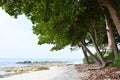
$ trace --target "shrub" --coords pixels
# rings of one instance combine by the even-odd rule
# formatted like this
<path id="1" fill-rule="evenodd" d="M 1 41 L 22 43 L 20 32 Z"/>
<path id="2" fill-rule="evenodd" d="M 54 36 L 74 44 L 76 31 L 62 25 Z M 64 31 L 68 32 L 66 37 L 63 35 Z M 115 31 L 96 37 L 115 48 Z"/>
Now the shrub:
<path id="1" fill-rule="evenodd" d="M 105 61 L 110 60 L 114 61 L 115 57 L 114 59 L 114 53 L 112 53 L 114 52 L 108 53 L 107 52 L 108 56 L 105 56 L 104 57 Z M 105 55 L 107 53 L 104 53 L 103 54 Z"/>
<path id="2" fill-rule="evenodd" d="M 112 52 L 113 53 L 108 53 L 108 56 L 104 56 L 105 61 L 112 60 L 113 62 L 114 63 L 109 65 L 112 67 L 120 67 L 120 53 L 119 51 L 118 58 L 119 59 L 115 59 L 114 57 L 114 53 Z M 90 62 L 94 62 L 91 56 L 88 56 L 88 58 Z M 83 60 L 84 64 L 86 61 L 86 59 L 84 57 Z M 107 53 L 103 52 L 101 53 L 104 55 Z M 97 56 L 97 54 L 95 53 L 96 58 Z"/>
<path id="3" fill-rule="evenodd" d="M 119 51 L 118 58 L 119 59 L 115 59 L 113 64 L 111 64 L 111 66 L 120 67 L 120 53 Z"/>
<path id="4" fill-rule="evenodd" d="M 94 62 L 92 56 L 89 55 L 88 58 L 90 62 Z M 83 58 L 83 63 L 86 63 L 86 58 Z M 96 52 L 94 55 L 97 57 L 97 56 Z"/>
<path id="5" fill-rule="evenodd" d="M 104 56 L 105 61 L 111 60 L 114 61 L 114 53 L 108 53 L 108 55 L 107 56 Z M 90 62 L 94 62 L 92 58 L 92 56 L 88 56 L 88 58 Z M 86 62 L 86 58 L 83 58 L 83 62 L 85 63 Z M 103 56 L 104 55 L 107 53 L 105 52 L 101 52 Z M 98 57 L 96 52 L 95 55 L 94 53 L 95 57 L 99 58 Z"/>

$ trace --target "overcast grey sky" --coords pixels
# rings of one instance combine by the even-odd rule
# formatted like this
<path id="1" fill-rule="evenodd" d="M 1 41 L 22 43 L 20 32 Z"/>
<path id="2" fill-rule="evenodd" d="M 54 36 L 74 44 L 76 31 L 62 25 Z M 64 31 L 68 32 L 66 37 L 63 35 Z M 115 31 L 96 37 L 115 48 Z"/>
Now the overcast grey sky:
<path id="1" fill-rule="evenodd" d="M 32 29 L 32 24 L 24 15 L 20 16 L 16 19 L 14 19 L 14 18 L 10 16 L 6 13 L 0 8 L 0 57 L 3 58 L 51 58 L 68 59 L 76 59 L 83 58 L 83 54 L 81 50 L 72 51 L 72 53 L 69 49 L 69 47 L 67 47 L 63 50 L 51 52 L 50 50 L 51 46 L 46 44 L 44 45 L 37 45 L 37 40 L 38 42 L 37 36 L 33 34 Z"/>

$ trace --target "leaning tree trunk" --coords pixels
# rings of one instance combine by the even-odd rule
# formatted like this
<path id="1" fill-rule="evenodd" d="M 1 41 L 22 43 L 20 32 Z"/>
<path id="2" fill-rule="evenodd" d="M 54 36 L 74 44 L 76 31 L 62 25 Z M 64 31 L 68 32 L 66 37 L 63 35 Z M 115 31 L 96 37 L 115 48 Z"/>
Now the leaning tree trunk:
<path id="1" fill-rule="evenodd" d="M 98 58 L 94 56 L 92 52 L 86 47 L 82 41 L 80 42 L 81 44 L 81 46 L 85 48 L 87 52 L 91 55 L 95 63 L 99 65 L 101 68 L 102 65 Z"/>
<path id="2" fill-rule="evenodd" d="M 114 2 L 111 2 L 115 0 L 106 0 L 106 5 L 109 11 L 115 25 L 120 36 L 120 18 L 117 12 L 114 7 L 116 5 L 112 3 Z"/>
<path id="3" fill-rule="evenodd" d="M 90 63 L 89 60 L 86 49 L 82 46 L 83 53 L 86 60 L 86 63 L 89 64 Z"/>
<path id="4" fill-rule="evenodd" d="M 86 49 L 82 46 L 82 50 L 84 54 L 85 60 L 86 58 L 86 63 L 89 64 L 90 63 L 89 60 Z M 82 40 L 82 41 L 85 46 L 85 39 Z"/>
<path id="5" fill-rule="evenodd" d="M 100 51 L 95 40 L 91 34 L 92 33 L 88 33 L 92 41 L 95 48 L 97 52 L 97 54 L 103 66 L 105 66 L 106 63 L 105 62 L 103 56 Z"/>
<path id="6" fill-rule="evenodd" d="M 114 35 L 113 31 L 111 27 L 112 27 L 112 23 L 109 15 L 106 11 L 105 17 L 106 25 L 107 31 L 108 29 L 107 35 L 108 33 L 108 41 L 110 41 L 109 45 L 110 43 L 110 47 L 111 45 L 114 52 L 115 57 L 117 60 L 118 56 L 118 50 L 117 46 Z"/>

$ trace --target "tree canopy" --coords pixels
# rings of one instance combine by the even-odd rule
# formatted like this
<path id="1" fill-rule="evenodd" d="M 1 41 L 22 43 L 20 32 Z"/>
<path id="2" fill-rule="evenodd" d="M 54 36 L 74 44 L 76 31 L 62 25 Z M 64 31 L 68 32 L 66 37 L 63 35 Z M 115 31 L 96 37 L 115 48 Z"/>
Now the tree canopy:
<path id="1" fill-rule="evenodd" d="M 71 0 L 35 0 L 37 1 L 31 0 L 3 0 L 1 4 L 7 13 L 11 15 L 12 16 L 16 17 L 21 14 L 25 14 L 33 23 L 34 24 L 33 28 L 33 32 L 39 36 L 39 42 L 37 43 L 42 44 L 46 43 L 51 44 L 55 44 L 55 47 L 52 49 L 60 49 L 67 45 L 71 44 L 72 45 L 78 45 L 81 38 L 85 36 L 89 29 L 92 28 L 92 23 L 97 22 L 95 21 L 100 19 L 99 18 L 101 15 L 102 10 L 97 6 L 99 5 L 96 0 L 91 1 L 83 0 L 85 1 Z"/>
<path id="2" fill-rule="evenodd" d="M 107 34 L 106 24 L 105 19 L 105 15 L 106 13 L 110 14 L 109 18 L 113 20 L 112 25 L 113 26 L 112 29 L 116 32 L 112 33 L 115 34 L 115 38 L 119 43 L 119 39 L 120 31 L 119 33 L 120 27 L 120 23 L 119 25 L 120 17 L 119 19 L 120 11 L 119 0 L 114 1 L 108 0 L 2 0 L 0 1 L 0 5 L 10 16 L 14 16 L 16 19 L 18 15 L 24 14 L 32 21 L 33 25 L 33 33 L 37 35 L 39 39 L 38 44 L 45 44 L 45 43 L 49 44 L 53 44 L 55 46 L 50 50 L 59 50 L 64 48 L 65 46 L 70 45 L 71 45 L 71 47 L 77 46 L 80 47 L 80 41 L 86 40 L 89 42 L 91 42 L 92 41 L 98 52 L 99 54 L 99 51 L 97 47 L 101 45 L 102 44 L 106 44 L 107 38 L 105 38 Z M 114 10 L 113 12 L 110 10 Z M 89 33 L 90 35 L 90 36 L 88 35 Z M 118 34 L 117 32 L 118 30 Z"/>

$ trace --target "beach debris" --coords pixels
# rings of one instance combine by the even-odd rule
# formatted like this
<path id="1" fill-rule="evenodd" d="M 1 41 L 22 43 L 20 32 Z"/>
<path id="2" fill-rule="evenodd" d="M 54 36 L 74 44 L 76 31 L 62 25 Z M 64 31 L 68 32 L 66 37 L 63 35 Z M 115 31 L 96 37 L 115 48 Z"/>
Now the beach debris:
<path id="1" fill-rule="evenodd" d="M 96 64 L 90 64 L 92 65 L 88 66 L 85 64 L 81 65 L 76 66 L 76 70 L 80 73 L 83 72 L 87 72 L 89 75 L 81 79 L 82 80 L 99 80 L 97 79 L 102 80 L 119 80 L 120 78 L 120 67 L 110 67 L 100 68 L 96 68 L 98 67 L 94 65 Z M 93 67 L 97 69 L 92 69 Z"/>

